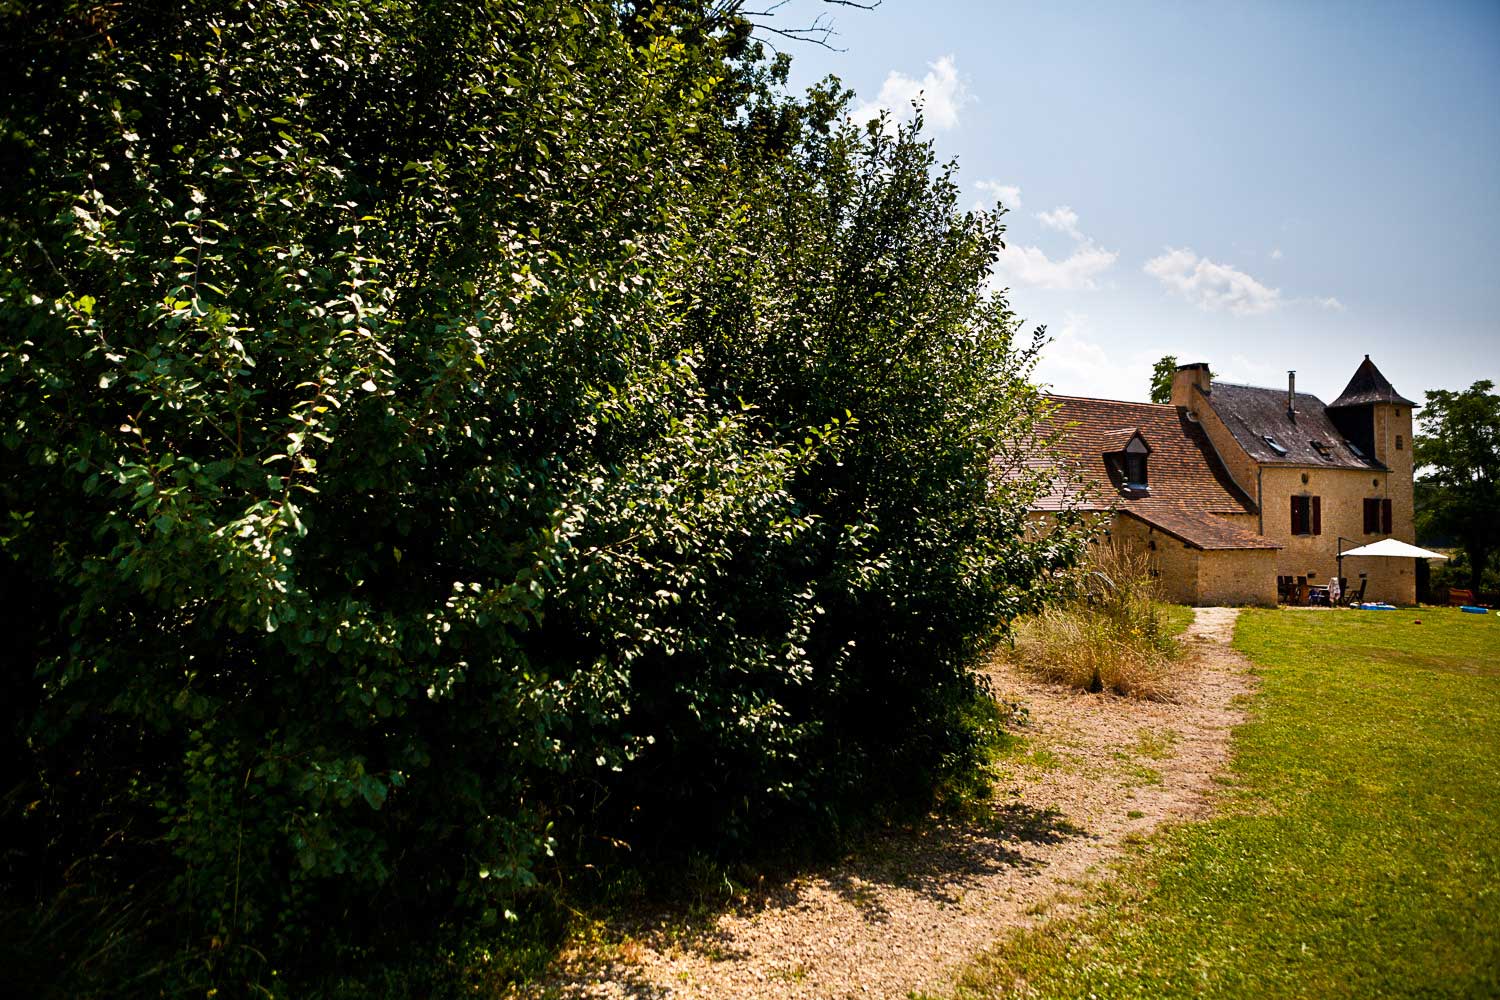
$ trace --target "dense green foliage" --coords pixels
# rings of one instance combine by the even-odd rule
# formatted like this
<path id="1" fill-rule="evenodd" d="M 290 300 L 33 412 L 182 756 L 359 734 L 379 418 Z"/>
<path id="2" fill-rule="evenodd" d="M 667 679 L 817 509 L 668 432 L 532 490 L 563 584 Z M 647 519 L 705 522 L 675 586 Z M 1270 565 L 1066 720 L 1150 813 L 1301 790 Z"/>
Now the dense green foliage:
<path id="1" fill-rule="evenodd" d="M 0 111 L 0 604 L 10 655 L 4 674 L 6 943 L 59 991 L 173 989 L 311 975 L 435 921 L 503 923 L 547 887 L 620 850 L 643 862 L 695 847 L 742 853 L 760 836 L 833 835 L 880 802 L 917 803 L 979 753 L 973 657 L 1075 552 L 1070 534 L 1023 532 L 1023 511 L 1039 484 L 1006 452 L 1031 436 L 1039 399 L 1025 379 L 1033 349 L 986 281 L 1003 232 L 994 216 L 955 210 L 956 186 L 916 131 L 853 127 L 836 86 L 791 100 L 732 5 L 521 2 L 137 0 L 0 5 L 12 80 Z"/>
<path id="2" fill-rule="evenodd" d="M 1251 721 L 1234 734 L 1234 764 L 1215 820 L 1173 827 L 1148 840 L 1112 881 L 1095 888 L 1075 915 L 1016 935 L 970 967 L 960 998 L 1211 997 L 1494 997 L 1500 990 L 1500 813 L 1500 622 L 1450 609 L 1423 608 L 1419 613 L 1245 611 L 1234 644 L 1257 664 L 1260 682 Z"/>
<path id="3" fill-rule="evenodd" d="M 1153 366 L 1151 377 L 1149 398 L 1151 403 L 1162 404 L 1170 403 L 1172 385 L 1178 365 L 1177 357 L 1171 355 L 1167 355 L 1158 360 Z"/>
<path id="4" fill-rule="evenodd" d="M 1421 414 L 1421 431 L 1414 439 L 1414 459 L 1421 474 L 1419 485 L 1418 529 L 1425 535 L 1438 534 L 1454 539 L 1463 548 L 1468 566 L 1467 589 L 1481 590 L 1493 555 L 1500 547 L 1500 399 L 1491 381 L 1481 380 L 1462 391 L 1428 390 Z"/>

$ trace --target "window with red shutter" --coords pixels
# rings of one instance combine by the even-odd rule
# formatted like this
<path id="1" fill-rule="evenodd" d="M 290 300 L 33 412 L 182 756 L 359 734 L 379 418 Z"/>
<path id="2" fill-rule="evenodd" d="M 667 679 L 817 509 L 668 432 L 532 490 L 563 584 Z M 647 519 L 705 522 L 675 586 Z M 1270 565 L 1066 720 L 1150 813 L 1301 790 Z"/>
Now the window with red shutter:
<path id="1" fill-rule="evenodd" d="M 1321 496 L 1313 496 L 1311 499 L 1312 523 L 1311 534 L 1316 535 L 1321 535 Z"/>
<path id="2" fill-rule="evenodd" d="M 1301 535 L 1306 533 L 1305 524 L 1306 519 L 1305 512 L 1305 497 L 1294 496 L 1290 498 L 1291 530 L 1292 535 Z"/>
<path id="3" fill-rule="evenodd" d="M 1392 501 L 1388 498 L 1381 500 L 1381 532 L 1388 535 L 1392 533 Z"/>
<path id="4" fill-rule="evenodd" d="M 1363 532 L 1368 535 L 1378 533 L 1380 522 L 1380 500 L 1375 498 L 1366 498 L 1363 502 Z"/>

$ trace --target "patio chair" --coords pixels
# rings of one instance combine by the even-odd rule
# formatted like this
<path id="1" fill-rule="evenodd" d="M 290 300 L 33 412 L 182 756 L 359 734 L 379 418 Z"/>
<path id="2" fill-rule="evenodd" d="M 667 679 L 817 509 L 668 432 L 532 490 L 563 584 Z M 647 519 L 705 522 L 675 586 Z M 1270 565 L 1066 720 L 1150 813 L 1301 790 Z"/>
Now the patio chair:
<path id="1" fill-rule="evenodd" d="M 1359 586 L 1357 590 L 1347 592 L 1347 601 L 1350 607 L 1363 603 L 1368 581 L 1366 578 L 1361 578 Z"/>

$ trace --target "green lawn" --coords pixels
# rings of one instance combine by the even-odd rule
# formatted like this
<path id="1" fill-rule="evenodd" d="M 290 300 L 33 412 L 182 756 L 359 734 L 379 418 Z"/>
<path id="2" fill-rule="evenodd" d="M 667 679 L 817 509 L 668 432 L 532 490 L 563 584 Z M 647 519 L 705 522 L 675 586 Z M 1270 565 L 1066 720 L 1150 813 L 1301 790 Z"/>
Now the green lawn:
<path id="1" fill-rule="evenodd" d="M 1235 644 L 1259 665 L 1260 686 L 1249 722 L 1237 731 L 1219 819 L 1163 830 L 1123 863 L 1118 877 L 1091 892 L 1084 914 L 1004 941 L 970 967 L 959 997 L 1500 997 L 1500 616 L 1473 616 L 1446 609 L 1391 612 L 1249 611 L 1241 617 Z"/>

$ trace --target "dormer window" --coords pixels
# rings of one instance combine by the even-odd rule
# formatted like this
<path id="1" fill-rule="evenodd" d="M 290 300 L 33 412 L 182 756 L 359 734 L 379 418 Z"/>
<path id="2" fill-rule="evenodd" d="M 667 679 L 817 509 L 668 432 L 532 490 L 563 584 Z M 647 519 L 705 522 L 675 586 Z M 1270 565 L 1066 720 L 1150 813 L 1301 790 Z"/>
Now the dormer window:
<path id="1" fill-rule="evenodd" d="M 1104 436 L 1102 442 L 1103 457 L 1112 474 L 1120 476 L 1120 486 L 1125 490 L 1144 491 L 1148 489 L 1148 458 L 1151 448 L 1137 428 L 1132 427 L 1108 432 Z"/>
<path id="2" fill-rule="evenodd" d="M 1278 456 L 1283 457 L 1288 454 L 1288 449 L 1284 446 L 1272 435 L 1263 435 L 1263 440 L 1273 451 Z"/>

